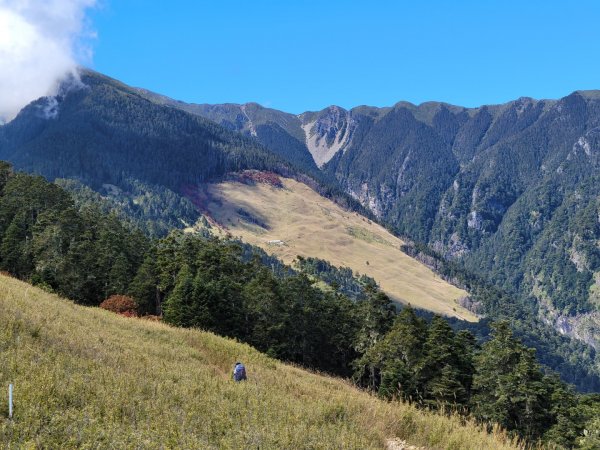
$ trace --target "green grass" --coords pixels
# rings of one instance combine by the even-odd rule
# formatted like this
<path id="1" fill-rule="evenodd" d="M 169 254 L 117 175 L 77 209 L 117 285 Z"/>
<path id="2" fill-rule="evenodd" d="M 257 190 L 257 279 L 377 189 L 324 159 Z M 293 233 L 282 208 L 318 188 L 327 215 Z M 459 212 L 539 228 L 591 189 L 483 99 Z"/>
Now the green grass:
<path id="1" fill-rule="evenodd" d="M 0 448 L 293 448 L 383 448 L 387 439 L 398 438 L 429 448 L 466 449 L 516 448 L 508 444 L 502 434 L 487 435 L 470 423 L 463 427 L 456 418 L 448 418 L 416 410 L 408 405 L 385 402 L 355 388 L 346 381 L 313 373 L 273 360 L 246 345 L 197 330 L 176 329 L 160 323 L 121 317 L 99 309 L 82 307 L 11 278 L 0 276 Z M 238 358 L 246 364 L 250 381 L 238 385 L 230 380 L 230 370 Z M 15 415 L 13 420 L 7 420 L 6 388 L 10 382 L 15 385 Z"/>
<path id="2" fill-rule="evenodd" d="M 380 236 L 374 233 L 369 231 L 362 227 L 347 227 L 347 232 L 352 236 L 358 239 L 360 239 L 368 243 L 372 243 L 374 242 L 390 246 L 390 243 Z"/>

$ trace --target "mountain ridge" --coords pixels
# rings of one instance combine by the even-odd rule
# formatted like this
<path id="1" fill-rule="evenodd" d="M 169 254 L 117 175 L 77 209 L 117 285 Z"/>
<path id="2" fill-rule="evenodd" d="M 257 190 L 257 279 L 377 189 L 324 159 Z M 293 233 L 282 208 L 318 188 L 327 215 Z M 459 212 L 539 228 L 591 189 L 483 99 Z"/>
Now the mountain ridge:
<path id="1" fill-rule="evenodd" d="M 588 265 L 574 264 L 569 255 L 579 250 L 565 249 L 552 272 L 559 282 L 549 293 L 534 287 L 537 274 L 528 272 L 533 256 L 512 258 L 507 255 L 495 264 L 491 258 L 505 253 L 500 247 L 510 246 L 510 241 L 500 236 L 524 232 L 526 241 L 538 239 L 541 235 L 534 230 L 510 228 L 513 220 L 528 222 L 522 205 L 530 205 L 530 214 L 539 214 L 538 209 L 558 206 L 540 204 L 535 196 L 550 195 L 565 199 L 561 191 L 576 192 L 578 185 L 593 176 L 589 167 L 597 167 L 594 157 L 596 146 L 595 129 L 600 123 L 600 90 L 579 90 L 559 99 L 537 99 L 522 97 L 505 103 L 469 108 L 438 102 L 425 102 L 418 105 L 402 101 L 385 108 L 360 106 L 347 110 L 334 106 L 298 115 L 314 121 L 304 131 L 307 138 L 313 131 L 325 144 L 319 153 L 310 148 L 306 138 L 302 151 L 311 155 L 321 170 L 336 178 L 341 187 L 382 220 L 394 226 L 400 235 L 428 244 L 447 257 L 463 261 L 469 269 L 481 274 L 488 270 L 493 273 L 498 285 L 520 295 L 534 297 L 536 303 L 554 319 L 552 324 L 560 331 L 577 337 L 595 335 L 590 331 L 600 325 L 593 307 L 588 301 L 596 290 L 594 279 L 600 271 L 594 251 L 586 243 L 600 238 L 592 223 L 590 238 L 575 237 L 586 247 Z M 349 141 L 338 147 L 343 128 L 348 124 L 338 118 L 341 111 L 352 121 L 353 132 Z M 563 301 L 552 302 L 552 296 L 563 295 L 569 283 L 575 283 L 570 307 Z M 204 109 L 205 117 L 218 121 L 219 104 Z M 541 250 L 526 243 L 517 254 Z M 587 183 L 585 198 L 593 198 L 593 184 Z M 562 182 L 551 182 L 554 175 L 562 177 Z M 591 339 L 593 347 L 600 348 L 600 341 Z M 541 216 L 551 226 L 551 215 Z M 538 221 L 536 227 L 543 227 L 547 223 Z M 583 154 L 589 161 L 576 160 Z M 525 288 L 520 287 L 521 280 L 525 280 Z M 579 323 L 588 323 L 580 330 Z"/>

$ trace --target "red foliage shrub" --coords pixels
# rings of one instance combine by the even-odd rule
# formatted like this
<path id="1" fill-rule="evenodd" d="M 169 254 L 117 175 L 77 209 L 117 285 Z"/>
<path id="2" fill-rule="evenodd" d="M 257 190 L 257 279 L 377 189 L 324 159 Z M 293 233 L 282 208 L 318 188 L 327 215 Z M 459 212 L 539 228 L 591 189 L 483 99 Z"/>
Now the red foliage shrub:
<path id="1" fill-rule="evenodd" d="M 100 308 L 119 314 L 123 315 L 127 317 L 137 317 L 137 305 L 135 301 L 130 297 L 123 295 L 112 295 L 100 304 Z"/>

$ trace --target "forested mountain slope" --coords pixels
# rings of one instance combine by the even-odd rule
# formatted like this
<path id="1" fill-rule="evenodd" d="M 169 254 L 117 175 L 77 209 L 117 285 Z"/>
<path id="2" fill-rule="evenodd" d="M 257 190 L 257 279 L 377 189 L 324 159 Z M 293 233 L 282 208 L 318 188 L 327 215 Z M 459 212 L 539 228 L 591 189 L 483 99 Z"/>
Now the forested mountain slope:
<path id="1" fill-rule="evenodd" d="M 276 110 L 263 107 L 255 103 L 251 103 L 243 105 L 229 104 L 218 105 L 192 104 L 177 101 L 161 95 L 142 89 L 138 89 L 141 95 L 159 104 L 168 106 L 188 112 L 209 119 L 227 129 L 241 133 L 249 137 L 253 137 L 273 151 L 288 160 L 292 161 L 305 170 L 314 173 L 318 173 L 318 168 L 304 144 L 304 133 L 301 127 L 302 123 L 297 116 Z"/>
<path id="2" fill-rule="evenodd" d="M 309 278 L 306 264 L 298 273 L 237 242 L 175 231 L 164 239 L 151 239 L 121 223 L 114 214 L 102 213 L 96 204 L 77 206 L 68 192 L 38 176 L 14 173 L 6 162 L 0 165 L 0 304 L 3 313 L 0 317 L 0 381 L 16 385 L 16 416 L 8 421 L 0 409 L 0 442 L 18 446 L 34 441 L 39 446 L 83 446 L 102 443 L 135 445 L 146 440 L 145 431 L 151 427 L 153 438 L 174 446 L 188 446 L 188 436 L 205 446 L 247 442 L 228 424 L 239 419 L 239 405 L 232 402 L 227 365 L 241 356 L 252 369 L 251 381 L 262 384 L 261 369 L 277 367 L 277 363 L 239 345 L 230 351 L 223 341 L 194 339 L 192 334 L 126 321 L 78 308 L 48 293 L 57 292 L 79 303 L 106 308 L 132 317 L 163 314 L 162 321 L 179 327 L 204 329 L 245 342 L 275 358 L 333 374 L 351 376 L 357 384 L 389 399 L 405 399 L 420 408 L 464 414 L 460 422 L 420 412 L 393 401 L 381 414 L 394 418 L 394 425 L 381 419 L 376 405 L 367 433 L 356 433 L 363 427 L 352 418 L 363 415 L 368 403 L 353 405 L 351 390 L 343 394 L 343 402 L 320 418 L 320 404 L 301 394 L 299 403 L 287 401 L 290 386 L 300 387 L 298 378 L 280 390 L 275 380 L 281 380 L 283 366 L 266 378 L 271 398 L 253 390 L 259 411 L 266 403 L 282 414 L 279 401 L 292 406 L 294 419 L 281 423 L 271 414 L 247 422 L 253 439 L 293 443 L 341 441 L 359 448 L 381 445 L 388 435 L 409 437 L 435 447 L 466 448 L 496 447 L 471 425 L 464 434 L 453 426 L 468 419 L 497 424 L 532 443 L 538 439 L 567 446 L 587 443 L 584 429 L 593 431 L 591 443 L 596 440 L 597 397 L 578 395 L 554 375 L 544 374 L 532 351 L 514 337 L 506 321 L 494 324 L 491 340 L 480 347 L 470 331 L 454 331 L 446 320 L 438 316 L 426 322 L 409 307 L 398 313 L 388 297 L 371 283 L 363 284 L 361 294 L 352 300 L 334 288 L 326 290 Z M 334 381 L 320 389 L 317 384 L 310 391 L 330 406 L 341 386 Z M 31 282 L 41 289 L 6 278 L 6 274 Z M 309 431 L 289 434 L 288 423 Z M 407 410 L 410 418 L 405 431 L 403 413 Z M 205 427 L 196 427 L 196 418 L 201 417 Z M 322 431 L 311 437 L 313 425 Z M 197 383 L 206 387 L 198 396 Z M 154 431 L 159 417 L 161 434 Z M 183 411 L 189 420 L 177 419 Z"/>
<path id="3" fill-rule="evenodd" d="M 253 141 L 226 130 L 207 120 L 175 109 L 162 107 L 151 102 L 121 83 L 93 72 L 84 72 L 80 83 L 64 83 L 62 96 L 43 98 L 29 105 L 10 123 L 0 128 L 0 157 L 11 162 L 18 169 L 40 174 L 50 179 L 61 178 L 73 178 L 107 196 L 117 194 L 119 201 L 128 203 L 129 209 L 148 220 L 157 222 L 151 228 L 155 234 L 166 234 L 169 228 L 195 222 L 200 217 L 192 204 L 180 195 L 185 187 L 213 178 L 217 178 L 230 171 L 248 167 L 268 169 L 285 168 L 288 164 Z"/>
<path id="4" fill-rule="evenodd" d="M 0 157 L 14 162 L 16 168 L 40 173 L 50 178 L 76 177 L 96 188 L 103 183 L 119 184 L 129 176 L 178 190 L 182 185 L 198 183 L 227 172 L 250 166 L 257 168 L 272 168 L 285 163 L 253 140 L 247 139 L 199 117 L 171 108 L 162 107 L 147 100 L 126 86 L 95 73 L 84 72 L 81 86 L 66 86 L 64 95 L 47 99 L 41 99 L 25 108 L 17 118 L 2 128 Z"/>
<path id="5" fill-rule="evenodd" d="M 403 101 L 390 108 L 357 107 L 347 111 L 337 107 L 328 108 L 318 113 L 303 113 L 295 118 L 301 128 L 310 122 L 312 130 L 319 130 L 334 151 L 312 155 L 324 172 L 336 178 L 342 187 L 382 220 L 393 225 L 401 235 L 429 245 L 444 256 L 461 262 L 467 268 L 513 294 L 532 301 L 539 309 L 539 315 L 563 333 L 568 333 L 600 349 L 599 332 L 600 253 L 597 243 L 600 238 L 598 187 L 600 96 L 597 91 L 579 91 L 559 100 L 538 100 L 523 98 L 504 104 L 469 109 L 432 101 L 417 106 Z M 231 106 L 228 111 L 218 105 L 198 107 L 194 112 L 216 120 L 231 120 Z M 311 133 L 305 129 L 305 153 L 310 150 Z M 297 124 L 290 135 L 298 136 Z"/>
<path id="6" fill-rule="evenodd" d="M 75 179 L 106 197 L 119 201 L 130 214 L 139 218 L 139 223 L 154 234 L 165 235 L 171 227 L 183 227 L 194 223 L 199 217 L 198 211 L 184 197 L 189 188 L 203 182 L 222 178 L 227 173 L 245 169 L 269 170 L 301 178 L 325 195 L 353 209 L 365 211 L 360 204 L 338 188 L 335 180 L 317 169 L 310 157 L 303 159 L 283 158 L 251 138 L 227 129 L 201 117 L 166 105 L 157 96 L 128 86 L 92 71 L 83 70 L 80 81 L 68 80 L 63 83 L 60 94 L 54 97 L 40 99 L 24 108 L 16 119 L 0 128 L 0 158 L 10 161 L 18 169 L 40 174 L 50 179 Z M 281 148 L 289 148 L 286 140 Z M 295 153 L 293 148 L 285 156 Z M 71 183 L 69 187 L 79 189 Z"/>
<path id="7" fill-rule="evenodd" d="M 557 101 L 538 101 L 523 99 L 503 105 L 472 110 L 453 111 L 444 105 L 435 105 L 435 114 L 423 118 L 401 105 L 368 126 L 361 140 L 356 139 L 348 150 L 330 162 L 326 169 L 335 175 L 345 187 L 383 219 L 394 224 L 400 233 L 426 243 L 446 256 L 462 260 L 468 269 L 480 274 L 508 291 L 526 298 L 537 299 L 541 314 L 562 331 L 572 333 L 598 348 L 598 319 L 596 278 L 600 267 L 600 254 L 596 243 L 600 237 L 597 170 L 599 149 L 597 135 L 600 122 L 600 103 L 594 93 L 578 92 Z"/>
<path id="8" fill-rule="evenodd" d="M 287 162 L 250 138 L 224 128 L 198 116 L 169 106 L 168 100 L 148 92 L 130 88 L 116 81 L 92 72 L 83 72 L 81 85 L 66 85 L 64 94 L 52 99 L 41 99 L 25 108 L 15 120 L 0 129 L 0 156 L 8 159 L 19 169 L 39 173 L 50 179 L 60 178 L 60 184 L 76 193 L 78 198 L 89 203 L 102 203 L 88 187 L 118 207 L 129 218 L 154 235 L 166 234 L 169 228 L 194 226 L 202 214 L 211 212 L 194 203 L 197 188 L 209 181 L 218 181 L 230 174 L 245 169 L 271 170 L 300 178 L 317 189 L 324 186 L 308 178 L 312 169 L 318 171 L 315 165 L 303 168 L 302 161 Z M 420 305 L 430 304 L 432 310 L 449 315 L 455 314 L 453 308 L 462 309 L 455 300 L 467 294 L 440 279 L 430 287 L 432 292 L 423 291 L 420 279 L 403 276 L 399 281 L 402 289 L 393 293 L 395 299 Z M 415 267 L 432 276 L 431 270 L 400 252 L 398 244 L 396 252 L 400 258 L 395 268 L 401 272 Z M 298 252 L 306 256 L 322 258 L 328 256 L 315 249 L 315 253 Z M 278 208 L 282 214 L 294 213 L 285 209 L 293 205 L 279 204 Z M 319 194 L 306 185 L 297 182 L 318 198 Z M 475 321 L 475 315 L 463 310 L 463 315 Z M 423 299 L 417 299 L 413 293 L 421 292 Z M 264 110 L 264 117 L 270 117 L 270 110 Z M 386 267 L 377 268 L 382 274 Z M 369 255 L 364 255 L 364 265 Z"/>

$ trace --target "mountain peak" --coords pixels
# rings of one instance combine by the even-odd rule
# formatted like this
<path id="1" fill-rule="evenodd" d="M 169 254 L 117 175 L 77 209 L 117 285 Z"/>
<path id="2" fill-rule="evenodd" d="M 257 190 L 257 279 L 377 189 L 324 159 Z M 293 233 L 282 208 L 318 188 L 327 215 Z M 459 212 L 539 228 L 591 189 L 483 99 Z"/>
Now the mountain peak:
<path id="1" fill-rule="evenodd" d="M 578 90 L 574 92 L 574 93 L 578 94 L 587 99 L 599 100 L 600 98 L 600 90 Z"/>

